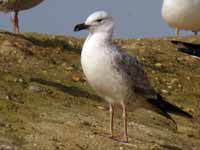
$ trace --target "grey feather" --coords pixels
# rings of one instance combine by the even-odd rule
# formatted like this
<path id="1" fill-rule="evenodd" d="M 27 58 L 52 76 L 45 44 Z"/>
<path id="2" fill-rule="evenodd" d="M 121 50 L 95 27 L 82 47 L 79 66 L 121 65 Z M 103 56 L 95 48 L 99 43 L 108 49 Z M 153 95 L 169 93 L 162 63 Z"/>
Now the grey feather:
<path id="1" fill-rule="evenodd" d="M 114 63 L 115 61 L 115 69 L 124 77 L 122 78 L 126 80 L 128 86 L 130 87 L 135 94 L 146 98 L 153 98 L 157 97 L 157 94 L 153 87 L 152 87 L 147 75 L 146 74 L 142 66 L 139 62 L 137 58 L 133 56 L 129 56 L 129 55 L 120 51 L 119 51 L 115 58 Z"/>

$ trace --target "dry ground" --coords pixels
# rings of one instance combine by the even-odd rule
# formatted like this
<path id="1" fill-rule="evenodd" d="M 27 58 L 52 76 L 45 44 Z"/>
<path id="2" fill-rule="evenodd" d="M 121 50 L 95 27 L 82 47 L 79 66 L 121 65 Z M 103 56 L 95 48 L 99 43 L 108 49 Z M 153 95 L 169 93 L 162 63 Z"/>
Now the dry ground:
<path id="1" fill-rule="evenodd" d="M 141 109 L 133 112 L 129 112 L 129 121 L 128 128 L 130 144 L 123 144 L 105 137 L 104 134 L 108 133 L 109 121 L 109 115 L 107 103 L 101 100 L 91 89 L 85 80 L 80 65 L 80 52 L 83 40 L 70 37 L 55 36 L 30 33 L 16 35 L 2 30 L 0 33 L 0 150 L 130 150 L 196 150 L 200 150 L 200 59 L 192 57 L 177 51 L 175 46 L 169 42 L 173 37 L 160 38 L 156 39 L 146 39 L 114 40 L 117 44 L 130 54 L 138 56 L 154 86 L 167 100 L 174 104 L 191 113 L 195 118 L 193 122 L 181 117 L 173 116 L 178 125 L 178 131 L 175 131 L 173 123 L 158 114 Z M 121 130 L 123 125 L 120 110 L 115 119 L 116 124 L 115 129 L 116 138 L 120 139 Z M 187 37 L 177 39 L 190 42 L 200 43 L 200 37 Z"/>

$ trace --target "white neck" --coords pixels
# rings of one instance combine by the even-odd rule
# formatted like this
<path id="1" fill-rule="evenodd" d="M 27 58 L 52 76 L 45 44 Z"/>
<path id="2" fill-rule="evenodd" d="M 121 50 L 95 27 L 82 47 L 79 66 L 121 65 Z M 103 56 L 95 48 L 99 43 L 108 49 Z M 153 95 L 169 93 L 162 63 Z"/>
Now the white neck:
<path id="1" fill-rule="evenodd" d="M 95 42 L 96 44 L 98 40 L 98 43 L 108 43 L 109 42 L 110 43 L 112 39 L 112 32 L 95 32 L 93 33 L 89 33 L 89 34 L 86 41 L 88 42 L 90 40 L 91 41 L 95 40 Z"/>
<path id="2" fill-rule="evenodd" d="M 85 42 L 84 43 L 83 48 L 81 53 L 81 57 L 82 65 L 88 63 L 90 61 L 92 61 L 93 63 L 91 64 L 95 64 L 94 62 L 99 61 L 98 60 L 99 58 L 104 59 L 105 57 L 104 55 L 106 50 L 107 51 L 111 49 L 107 48 L 112 46 L 111 39 L 112 41 L 112 33 L 110 32 L 97 32 L 91 33 L 91 31 L 87 38 Z"/>

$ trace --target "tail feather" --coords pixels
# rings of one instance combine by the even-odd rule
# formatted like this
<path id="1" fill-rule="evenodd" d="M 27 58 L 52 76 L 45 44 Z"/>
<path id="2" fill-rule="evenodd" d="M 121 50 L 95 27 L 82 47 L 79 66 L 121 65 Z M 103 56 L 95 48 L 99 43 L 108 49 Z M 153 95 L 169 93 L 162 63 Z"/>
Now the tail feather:
<path id="1" fill-rule="evenodd" d="M 159 94 L 157 94 L 157 99 L 147 99 L 149 103 L 150 102 L 153 105 L 160 109 L 160 110 L 164 116 L 170 119 L 169 116 L 164 115 L 163 113 L 165 113 L 166 115 L 167 112 L 182 116 L 187 118 L 192 119 L 193 117 L 192 115 L 184 111 L 178 107 L 169 103 L 170 102 L 165 101 L 161 95 Z"/>
<path id="2" fill-rule="evenodd" d="M 177 123 L 176 122 L 166 111 L 162 110 L 161 109 L 159 113 L 169 119 L 174 123 L 176 131 L 178 128 L 177 127 Z"/>

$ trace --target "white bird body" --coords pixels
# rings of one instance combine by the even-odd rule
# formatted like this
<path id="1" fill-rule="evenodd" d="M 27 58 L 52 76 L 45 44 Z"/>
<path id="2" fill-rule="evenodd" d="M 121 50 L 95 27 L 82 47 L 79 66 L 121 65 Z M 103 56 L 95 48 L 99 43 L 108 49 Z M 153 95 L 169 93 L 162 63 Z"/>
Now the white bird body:
<path id="1" fill-rule="evenodd" d="M 200 31 L 200 0 L 165 0 L 163 1 L 162 12 L 162 16 L 164 20 L 170 27 L 175 28 L 178 30 L 187 30 L 191 31 L 196 32 Z"/>
<path id="2" fill-rule="evenodd" d="M 113 65 L 115 57 L 118 53 L 117 49 L 116 49 L 111 45 L 104 39 L 101 37 L 107 37 L 106 33 L 95 33 L 93 34 L 88 36 L 88 37 L 83 47 L 81 57 L 81 62 L 84 73 L 85 74 L 88 81 L 95 91 L 102 97 L 110 103 L 115 104 L 121 104 L 124 100 L 126 93 L 127 95 L 128 88 L 123 81 L 123 80 L 121 76 L 115 69 Z M 115 50 L 114 52 L 113 47 Z"/>

